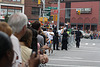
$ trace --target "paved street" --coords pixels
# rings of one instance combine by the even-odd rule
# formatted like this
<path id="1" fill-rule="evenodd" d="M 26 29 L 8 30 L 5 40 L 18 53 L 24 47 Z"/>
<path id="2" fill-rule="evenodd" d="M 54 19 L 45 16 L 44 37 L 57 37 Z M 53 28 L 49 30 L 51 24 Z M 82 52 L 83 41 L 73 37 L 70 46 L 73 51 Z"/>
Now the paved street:
<path id="1" fill-rule="evenodd" d="M 83 39 L 81 40 L 81 44 L 80 48 L 76 48 L 75 45 L 67 51 L 63 50 L 64 51 L 59 50 L 61 51 L 56 51 L 55 49 L 54 53 L 49 56 L 49 61 L 47 65 L 45 66 L 48 67 L 100 67 L 100 40 L 97 39 L 93 40 L 87 39 Z"/>

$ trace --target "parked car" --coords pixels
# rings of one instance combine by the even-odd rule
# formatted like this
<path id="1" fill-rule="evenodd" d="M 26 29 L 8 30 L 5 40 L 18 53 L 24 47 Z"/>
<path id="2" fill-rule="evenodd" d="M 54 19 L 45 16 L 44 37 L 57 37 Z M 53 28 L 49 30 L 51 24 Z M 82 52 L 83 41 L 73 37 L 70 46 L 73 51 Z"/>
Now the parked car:
<path id="1" fill-rule="evenodd" d="M 84 38 L 90 38 L 90 33 L 87 33 L 81 30 L 79 31 L 81 31 Z"/>

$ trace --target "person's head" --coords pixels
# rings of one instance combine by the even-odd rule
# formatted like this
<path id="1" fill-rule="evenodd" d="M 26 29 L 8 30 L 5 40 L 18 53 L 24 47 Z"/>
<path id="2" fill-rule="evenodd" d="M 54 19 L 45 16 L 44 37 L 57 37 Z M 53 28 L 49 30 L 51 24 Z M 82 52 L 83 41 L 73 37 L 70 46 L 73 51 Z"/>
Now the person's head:
<path id="1" fill-rule="evenodd" d="M 24 42 L 25 46 L 30 47 L 32 42 L 32 31 L 31 30 L 27 28 L 25 35 L 20 39 L 20 42 Z"/>
<path id="2" fill-rule="evenodd" d="M 12 63 L 14 55 L 13 47 L 9 36 L 5 33 L 1 31 L 0 32 L 0 67 L 11 67 L 12 65 Z"/>
<path id="3" fill-rule="evenodd" d="M 78 30 L 79 32 L 79 27 Z"/>
<path id="4" fill-rule="evenodd" d="M 0 31 L 5 32 L 7 34 L 9 35 L 7 36 L 11 36 L 12 32 L 12 30 L 10 26 L 5 22 L 0 22 Z"/>
<path id="5" fill-rule="evenodd" d="M 49 31 L 52 32 L 53 31 L 52 28 L 49 28 Z"/>
<path id="6" fill-rule="evenodd" d="M 41 24 L 37 21 L 36 20 L 33 24 L 32 22 L 32 28 L 38 30 L 36 31 L 40 31 Z"/>
<path id="7" fill-rule="evenodd" d="M 11 15 L 8 20 L 8 23 L 12 29 L 14 35 L 16 32 L 16 34 L 20 34 L 20 38 L 21 37 L 25 34 L 28 20 L 26 15 L 22 13 L 16 13 L 12 15 Z"/>

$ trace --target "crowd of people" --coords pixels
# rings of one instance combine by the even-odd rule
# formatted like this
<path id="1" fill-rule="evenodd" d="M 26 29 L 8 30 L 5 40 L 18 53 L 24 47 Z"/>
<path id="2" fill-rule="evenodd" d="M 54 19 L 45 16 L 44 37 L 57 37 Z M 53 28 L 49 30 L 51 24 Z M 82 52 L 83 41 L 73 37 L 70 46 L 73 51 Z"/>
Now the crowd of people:
<path id="1" fill-rule="evenodd" d="M 33 27 L 33 24 L 30 28 L 28 24 L 27 25 L 28 19 L 26 15 L 22 13 L 17 13 L 12 15 L 9 18 L 8 23 L 2 22 L 0 22 L 0 57 L 1 55 L 0 60 L 0 66 L 3 67 L 38 67 L 41 63 L 44 64 L 48 62 L 48 56 L 44 53 L 40 53 L 42 52 L 38 49 L 42 48 L 40 49 L 44 48 L 42 49 L 47 48 L 41 43 L 38 42 L 43 42 L 40 39 L 42 38 L 38 36 L 39 31 L 40 27 L 40 24 L 38 27 L 36 24 L 37 29 L 31 27 Z M 41 44 L 41 46 L 37 46 L 38 43 Z M 36 23 L 37 25 L 37 22 Z"/>
<path id="2" fill-rule="evenodd" d="M 44 50 L 48 50 L 49 56 L 52 52 L 53 54 L 53 50 L 60 50 L 58 47 L 61 46 L 61 50 L 64 50 L 62 49 L 68 50 L 68 45 L 67 47 L 68 41 L 69 33 L 71 34 L 66 27 L 60 28 L 57 32 L 57 27 L 55 26 L 53 26 L 47 29 L 44 25 L 44 27 L 41 27 L 41 23 L 40 25 L 39 21 L 36 21 L 31 24 L 28 21 L 28 19 L 26 15 L 22 13 L 16 13 L 12 15 L 11 15 L 8 20 L 8 23 L 4 22 L 0 22 L 0 57 L 1 55 L 0 60 L 0 66 L 3 67 L 38 67 L 41 65 L 39 64 L 44 64 L 48 62 L 49 60 L 48 55 L 45 53 L 48 53 Z M 80 35 L 79 30 L 76 34 L 76 47 L 80 48 L 79 47 L 80 38 L 78 36 Z M 52 47 L 53 44 L 53 49 Z M 61 37 L 62 36 L 64 37 Z"/>

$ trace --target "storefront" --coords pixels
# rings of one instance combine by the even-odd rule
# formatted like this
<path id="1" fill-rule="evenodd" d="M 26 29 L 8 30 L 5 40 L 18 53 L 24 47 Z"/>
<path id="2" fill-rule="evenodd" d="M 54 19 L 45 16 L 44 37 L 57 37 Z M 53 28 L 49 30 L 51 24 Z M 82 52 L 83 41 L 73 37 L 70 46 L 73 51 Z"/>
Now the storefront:
<path id="1" fill-rule="evenodd" d="M 23 13 L 24 13 L 24 5 L 14 5 L 10 4 L 12 5 L 8 4 L 0 4 L 0 21 L 4 21 L 6 15 L 8 15 L 8 17 L 13 14 L 18 12 Z"/>

